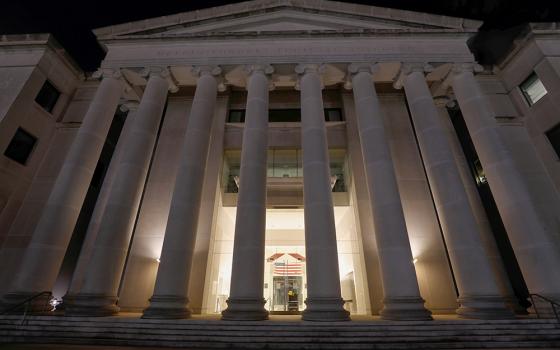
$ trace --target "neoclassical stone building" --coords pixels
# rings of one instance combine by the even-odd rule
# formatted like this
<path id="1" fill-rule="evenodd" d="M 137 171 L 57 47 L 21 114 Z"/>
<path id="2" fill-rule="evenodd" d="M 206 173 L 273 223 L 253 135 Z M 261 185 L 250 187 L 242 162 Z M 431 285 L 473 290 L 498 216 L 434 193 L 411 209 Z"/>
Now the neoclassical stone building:
<path id="1" fill-rule="evenodd" d="M 0 46 L 0 288 L 5 306 L 47 290 L 63 301 L 65 314 L 102 316 L 125 312 L 140 312 L 144 318 L 186 318 L 194 314 L 221 314 L 226 320 L 260 320 L 271 314 L 301 314 L 304 320 L 348 320 L 353 315 L 377 315 L 390 320 L 429 320 L 432 314 L 456 314 L 466 318 L 512 318 L 525 312 L 529 293 L 560 300 L 560 33 L 553 24 L 531 25 L 504 60 L 495 66 L 478 66 L 467 44 L 482 23 L 471 20 L 323 0 L 257 0 L 97 29 L 95 35 L 108 52 L 96 74 L 84 74 L 48 35 L 2 36 Z"/>

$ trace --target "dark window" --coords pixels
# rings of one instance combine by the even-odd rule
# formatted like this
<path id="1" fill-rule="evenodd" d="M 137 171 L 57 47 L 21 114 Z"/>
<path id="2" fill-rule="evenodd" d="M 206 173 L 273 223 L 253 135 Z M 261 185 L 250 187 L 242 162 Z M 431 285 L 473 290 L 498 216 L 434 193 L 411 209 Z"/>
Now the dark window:
<path id="1" fill-rule="evenodd" d="M 228 118 L 228 122 L 231 123 L 244 123 L 245 117 L 245 110 L 230 110 Z"/>
<path id="2" fill-rule="evenodd" d="M 559 124 L 554 127 L 548 131 L 547 130 L 546 135 L 559 158 L 560 158 L 560 124 Z"/>
<path id="3" fill-rule="evenodd" d="M 341 110 L 342 109 L 334 108 L 328 108 L 324 110 L 325 114 L 325 121 L 332 122 L 333 122 L 343 121 Z"/>
<path id="4" fill-rule="evenodd" d="M 301 113 L 300 109 L 269 109 L 269 122 L 273 123 L 286 122 L 301 122 Z M 335 108 L 328 108 L 324 110 L 325 117 L 325 121 L 335 122 L 336 121 L 343 121 L 341 109 Z M 245 119 L 245 110 L 229 110 L 228 121 L 230 123 L 244 123 Z"/>
<path id="5" fill-rule="evenodd" d="M 520 88 L 527 101 L 531 106 L 534 104 L 547 94 L 547 91 L 543 84 L 537 75 L 533 72 L 525 81 L 521 83 Z"/>
<path id="6" fill-rule="evenodd" d="M 273 123 L 276 122 L 301 122 L 300 109 L 270 109 L 269 112 L 269 122 Z"/>
<path id="7" fill-rule="evenodd" d="M 35 99 L 36 102 L 41 106 L 48 112 L 51 113 L 60 95 L 60 93 L 47 79 Z"/>
<path id="8" fill-rule="evenodd" d="M 14 136 L 10 142 L 4 153 L 5 156 L 21 164 L 25 165 L 35 145 L 37 138 L 32 135 L 24 130 L 20 128 L 18 128 Z"/>

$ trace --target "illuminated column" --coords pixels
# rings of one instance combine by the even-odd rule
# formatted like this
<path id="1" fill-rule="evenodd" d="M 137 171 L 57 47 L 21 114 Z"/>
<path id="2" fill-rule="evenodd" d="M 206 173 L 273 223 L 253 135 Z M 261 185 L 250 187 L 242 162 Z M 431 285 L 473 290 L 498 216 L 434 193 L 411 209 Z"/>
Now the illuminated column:
<path id="1" fill-rule="evenodd" d="M 501 295 L 492 268 L 492 264 L 486 253 L 479 229 L 471 207 L 452 153 L 450 144 L 424 76 L 424 64 L 412 65 L 403 64 L 401 76 L 426 171 L 440 220 L 459 293 L 457 314 L 466 318 L 492 319 L 513 317 L 513 313 L 507 308 Z"/>
<path id="2" fill-rule="evenodd" d="M 446 107 L 450 102 L 450 98 L 441 96 L 435 98 L 434 101 L 439 115 L 439 119 L 446 132 L 455 161 L 458 170 L 474 215 L 476 219 L 483 243 L 484 243 L 486 254 L 492 263 L 497 283 L 502 297 L 509 308 L 518 314 L 527 314 L 526 309 L 521 306 L 518 299 L 514 293 L 501 256 L 485 210 L 476 187 L 475 182 Z"/>
<path id="3" fill-rule="evenodd" d="M 210 140 L 211 129 L 217 97 L 218 82 L 215 76 L 221 73 L 220 67 L 203 66 L 194 69 L 199 76 L 182 149 L 181 161 L 177 173 L 172 199 L 156 281 L 154 293 L 150 301 L 150 306 L 144 310 L 143 318 L 189 318 L 191 313 L 188 307 L 188 285 L 193 256 L 203 183 Z"/>
<path id="4" fill-rule="evenodd" d="M 21 267 L 10 292 L 4 297 L 7 304 L 15 303 L 40 292 L 51 290 L 55 282 L 76 222 L 94 172 L 110 126 L 123 90 L 123 84 L 119 81 L 121 73 L 107 70 L 100 84 L 61 168 L 34 232 L 30 243 L 23 258 Z"/>
<path id="5" fill-rule="evenodd" d="M 255 65 L 247 67 L 249 76 L 247 84 L 248 93 L 247 97 L 240 170 L 240 183 L 236 219 L 230 294 L 227 302 L 228 308 L 222 312 L 222 318 L 228 320 L 262 320 L 268 318 L 268 313 L 264 308 L 265 301 L 263 297 L 265 248 L 266 214 L 267 149 L 268 145 L 268 116 L 269 82 L 266 74 L 271 74 L 273 70 L 272 66 Z"/>
<path id="6" fill-rule="evenodd" d="M 458 101 L 467 127 L 480 160 L 517 259 L 530 292 L 540 294 L 560 301 L 560 267 L 560 249 L 554 242 L 552 237 L 554 233 L 548 231 L 531 200 L 528 189 L 523 181 L 522 176 L 516 167 L 513 159 L 500 137 L 491 107 L 474 77 L 472 65 L 455 65 L 452 72 L 451 83 Z"/>
<path id="7" fill-rule="evenodd" d="M 118 299 L 117 294 L 120 280 L 122 274 L 136 216 L 152 153 L 166 101 L 169 84 L 165 78 L 170 74 L 167 70 L 155 68 L 150 71 L 149 79 L 141 100 L 130 134 L 123 146 L 123 153 L 119 161 L 114 179 L 101 220 L 99 230 L 93 247 L 84 278 L 83 285 L 78 293 L 66 307 L 66 314 L 101 316 L 111 315 L 118 312 L 119 308 L 116 304 Z"/>
<path id="8" fill-rule="evenodd" d="M 305 64 L 296 66 L 296 71 L 300 76 L 299 84 L 301 95 L 301 121 L 304 185 L 304 205 L 307 282 L 307 298 L 305 302 L 307 306 L 302 316 L 302 320 L 323 321 L 349 320 L 349 314 L 343 307 L 343 302 L 341 295 L 336 236 L 330 179 L 330 169 L 324 117 L 321 80 L 319 75 L 322 67 L 315 64 Z"/>
<path id="9" fill-rule="evenodd" d="M 384 307 L 381 312 L 381 318 L 392 320 L 431 320 L 430 312 L 424 308 L 424 300 L 421 298 L 408 235 L 389 146 L 386 138 L 380 106 L 373 83 L 372 72 L 373 67 L 369 64 L 350 64 L 349 71 L 352 76 L 352 84 L 356 110 L 356 115 L 370 200 L 371 204 L 381 271 L 384 296 Z"/>
<path id="10" fill-rule="evenodd" d="M 121 105 L 121 108 L 125 107 L 128 111 L 125 122 L 122 129 L 108 168 L 103 180 L 103 183 L 94 208 L 80 252 L 80 255 L 73 273 L 69 289 L 63 298 L 65 305 L 71 303 L 73 298 L 79 291 L 82 285 L 91 255 L 91 251 L 96 238 L 112 185 L 116 176 L 116 171 L 119 165 L 119 161 L 122 156 L 124 145 L 130 134 L 133 127 L 135 115 L 138 108 L 138 102 L 134 101 L 130 101 L 125 104 Z"/>

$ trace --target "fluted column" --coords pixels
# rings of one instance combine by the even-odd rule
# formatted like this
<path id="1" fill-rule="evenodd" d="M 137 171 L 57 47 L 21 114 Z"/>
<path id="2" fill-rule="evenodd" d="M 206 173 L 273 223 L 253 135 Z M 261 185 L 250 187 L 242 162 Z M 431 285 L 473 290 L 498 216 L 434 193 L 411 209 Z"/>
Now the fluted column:
<path id="1" fill-rule="evenodd" d="M 560 301 L 560 249 L 553 239 L 554 233 L 550 232 L 540 217 L 530 197 L 528 188 L 525 184 L 519 171 L 516 167 L 509 151 L 501 139 L 492 110 L 473 74 L 473 67 L 468 65 L 456 65 L 451 73 L 451 83 L 461 109 L 467 127 L 480 160 L 517 259 L 530 292 L 540 294 Z"/>
<path id="2" fill-rule="evenodd" d="M 95 241 L 82 286 L 79 292 L 66 306 L 66 314 L 72 315 L 77 314 L 81 315 L 102 316 L 116 314 L 119 310 L 117 293 L 132 233 L 134 223 L 161 119 L 167 96 L 169 85 L 165 76 L 169 74 L 166 70 L 156 68 L 151 70 L 148 82 L 142 97 L 129 137 L 124 140 L 123 153 L 117 166 L 116 173 L 101 220 L 98 234 Z"/>
<path id="3" fill-rule="evenodd" d="M 222 318 L 228 320 L 262 320 L 268 318 L 268 313 L 264 308 L 265 300 L 263 296 L 265 253 L 266 212 L 267 151 L 268 145 L 268 117 L 269 81 L 265 74 L 271 74 L 273 70 L 272 66 L 255 65 L 247 67 L 248 76 L 247 87 L 248 93 L 247 97 L 240 169 L 240 183 L 237 208 L 230 292 L 227 302 L 228 308 L 222 312 Z"/>
<path id="4" fill-rule="evenodd" d="M 106 71 L 104 77 L 99 86 L 61 168 L 26 251 L 19 271 L 10 292 L 4 297 L 7 304 L 17 302 L 39 292 L 51 290 L 55 282 L 76 222 L 95 169 L 120 98 L 124 87 L 120 81 L 120 72 Z"/>
<path id="5" fill-rule="evenodd" d="M 483 243 L 485 247 L 486 254 L 491 262 L 501 296 L 508 307 L 516 314 L 527 314 L 526 309 L 521 306 L 518 299 L 515 295 L 508 276 L 506 270 L 484 207 L 482 203 L 471 172 L 448 112 L 447 107 L 451 101 L 447 96 L 440 96 L 433 99 L 439 115 L 439 119 L 446 133 L 449 144 L 464 187 L 474 216 L 477 222 Z"/>
<path id="6" fill-rule="evenodd" d="M 389 146 L 385 135 L 382 114 L 372 79 L 372 66 L 368 64 L 350 64 L 349 71 L 352 76 L 352 84 L 356 110 L 356 114 L 368 188 L 371 204 L 384 293 L 383 307 L 381 314 L 382 319 L 399 320 L 424 320 L 431 319 L 430 312 L 424 308 L 424 301 L 420 295 L 409 239 Z"/>
<path id="7" fill-rule="evenodd" d="M 481 235 L 452 153 L 451 147 L 424 76 L 424 65 L 410 65 L 404 64 L 401 73 L 402 81 L 426 171 L 441 223 L 459 293 L 457 314 L 466 318 L 492 319 L 513 317 L 513 313 L 506 306 L 501 296 L 491 262 L 485 250 Z"/>
<path id="8" fill-rule="evenodd" d="M 300 75 L 299 84 L 301 96 L 301 126 L 303 159 L 305 236 L 307 291 L 306 308 L 302 315 L 303 320 L 320 321 L 349 320 L 349 314 L 343 307 L 340 284 L 336 235 L 330 180 L 330 168 L 324 116 L 320 73 L 322 66 L 310 64 L 296 66 L 296 72 Z"/>
<path id="9" fill-rule="evenodd" d="M 157 274 L 154 293 L 150 301 L 150 306 L 144 311 L 143 318 L 188 318 L 191 313 L 188 307 L 188 285 L 193 256 L 204 176 L 210 140 L 210 135 L 217 94 L 218 83 L 215 75 L 221 74 L 221 68 L 205 66 L 194 69 L 199 76 L 182 149 L 181 160 L 177 173 L 159 266 Z"/>

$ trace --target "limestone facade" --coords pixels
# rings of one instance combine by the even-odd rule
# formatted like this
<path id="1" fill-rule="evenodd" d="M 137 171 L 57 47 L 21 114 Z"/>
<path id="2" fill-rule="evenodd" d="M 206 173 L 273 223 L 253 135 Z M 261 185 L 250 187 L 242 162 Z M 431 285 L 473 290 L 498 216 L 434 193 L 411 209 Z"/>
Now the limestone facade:
<path id="1" fill-rule="evenodd" d="M 482 23 L 470 20 L 322 0 L 257 0 L 97 29 L 93 32 L 108 52 L 97 73 L 84 74 L 49 35 L 3 36 L 0 41 L 0 226 L 0 289 L 5 306 L 46 290 L 64 302 L 66 314 L 103 316 L 125 311 L 141 312 L 144 318 L 186 318 L 193 314 L 222 314 L 223 319 L 254 320 L 276 313 L 301 313 L 304 320 L 349 320 L 355 314 L 374 314 L 390 320 L 427 320 L 434 314 L 456 313 L 465 318 L 511 318 L 524 311 L 529 293 L 560 300 L 560 149 L 560 95 L 560 42 L 555 25 L 532 25 L 504 60 L 493 67 L 478 66 L 466 43 Z M 16 146 L 31 148 L 25 162 L 18 162 L 12 152 Z M 53 105 L 45 105 L 42 95 L 55 96 Z"/>

